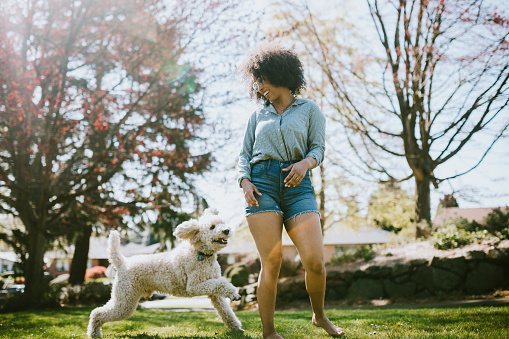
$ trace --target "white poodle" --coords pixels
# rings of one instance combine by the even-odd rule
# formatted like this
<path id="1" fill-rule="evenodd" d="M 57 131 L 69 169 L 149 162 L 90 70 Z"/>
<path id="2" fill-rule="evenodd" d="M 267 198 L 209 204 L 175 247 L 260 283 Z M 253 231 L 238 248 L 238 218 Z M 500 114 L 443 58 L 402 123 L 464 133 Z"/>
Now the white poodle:
<path id="1" fill-rule="evenodd" d="M 224 323 L 232 330 L 243 331 L 240 322 L 232 310 L 227 299 L 236 300 L 241 298 L 236 292 L 236 288 L 225 279 L 221 277 L 220 267 L 217 261 L 217 252 L 226 246 L 232 232 L 218 216 L 217 210 L 207 209 L 203 215 L 197 220 L 193 219 L 183 223 L 176 228 L 174 235 L 183 241 L 176 248 L 169 252 L 156 254 L 134 256 L 126 259 L 119 251 L 120 240 L 118 231 L 110 231 L 108 251 L 110 263 L 115 267 L 117 271 L 113 285 L 111 299 L 103 306 L 95 309 L 91 312 L 87 335 L 92 338 L 102 338 L 101 328 L 104 323 L 121 320 L 130 317 L 136 310 L 140 297 L 145 296 L 150 297 L 154 291 L 165 293 L 180 297 L 191 297 L 203 295 L 207 295 Z"/>

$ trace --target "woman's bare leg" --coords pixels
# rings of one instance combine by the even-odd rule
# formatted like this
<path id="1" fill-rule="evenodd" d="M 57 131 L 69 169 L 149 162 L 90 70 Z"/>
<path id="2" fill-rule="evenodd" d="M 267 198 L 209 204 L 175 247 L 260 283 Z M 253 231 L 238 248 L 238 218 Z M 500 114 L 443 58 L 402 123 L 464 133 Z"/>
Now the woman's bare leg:
<path id="1" fill-rule="evenodd" d="M 323 244 L 321 228 L 319 217 L 317 213 L 312 212 L 299 215 L 287 221 L 285 225 L 288 234 L 298 250 L 305 272 L 305 280 L 313 311 L 313 316 L 312 323 L 316 326 L 322 327 L 329 335 L 336 336 L 345 334 L 344 330 L 331 323 L 324 313 L 324 304 L 326 281 L 326 274 L 323 256 Z"/>
<path id="2" fill-rule="evenodd" d="M 261 264 L 261 269 L 258 280 L 257 297 L 258 306 L 263 329 L 263 338 L 269 339 L 283 338 L 277 334 L 274 324 L 274 317 L 277 288 L 277 283 L 281 266 L 282 258 L 281 240 L 282 238 L 282 219 L 281 215 L 275 212 L 264 212 L 251 215 L 247 217 L 248 224 L 252 235 L 255 241 L 260 258 Z"/>

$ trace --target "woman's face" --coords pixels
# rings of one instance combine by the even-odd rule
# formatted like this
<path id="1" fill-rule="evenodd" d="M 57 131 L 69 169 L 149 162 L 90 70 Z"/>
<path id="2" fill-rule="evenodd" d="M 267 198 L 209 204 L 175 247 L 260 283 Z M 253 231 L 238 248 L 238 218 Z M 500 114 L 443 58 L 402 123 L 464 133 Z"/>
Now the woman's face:
<path id="1" fill-rule="evenodd" d="M 277 87 L 271 84 L 269 80 L 265 78 L 263 81 L 255 81 L 253 84 L 253 89 L 264 97 L 271 102 L 272 102 L 278 99 L 281 95 L 282 91 L 283 91 L 287 88 L 281 87 Z"/>

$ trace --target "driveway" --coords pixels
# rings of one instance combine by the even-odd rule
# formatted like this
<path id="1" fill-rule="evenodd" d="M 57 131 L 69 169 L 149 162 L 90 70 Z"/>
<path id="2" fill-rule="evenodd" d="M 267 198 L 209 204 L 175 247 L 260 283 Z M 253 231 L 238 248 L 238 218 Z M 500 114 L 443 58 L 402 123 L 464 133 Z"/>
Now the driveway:
<path id="1" fill-rule="evenodd" d="M 170 310 L 174 309 L 185 310 L 192 310 L 213 311 L 214 309 L 210 300 L 208 297 L 179 298 L 170 296 L 162 300 L 146 301 L 139 304 L 143 308 L 151 308 L 166 309 Z"/>

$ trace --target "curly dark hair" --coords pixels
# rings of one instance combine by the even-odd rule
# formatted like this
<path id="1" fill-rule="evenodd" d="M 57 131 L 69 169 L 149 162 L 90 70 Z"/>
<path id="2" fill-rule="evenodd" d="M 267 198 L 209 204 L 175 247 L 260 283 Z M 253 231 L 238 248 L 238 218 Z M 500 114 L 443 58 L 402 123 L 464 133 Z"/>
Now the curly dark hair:
<path id="1" fill-rule="evenodd" d="M 244 81 L 249 85 L 251 98 L 255 97 L 257 101 L 264 101 L 267 106 L 271 102 L 258 92 L 254 92 L 253 85 L 254 81 L 262 82 L 266 79 L 273 85 L 277 87 L 287 87 L 293 95 L 299 94 L 306 88 L 306 82 L 304 76 L 303 66 L 295 52 L 275 42 L 264 42 L 254 49 L 240 66 L 238 72 Z"/>

